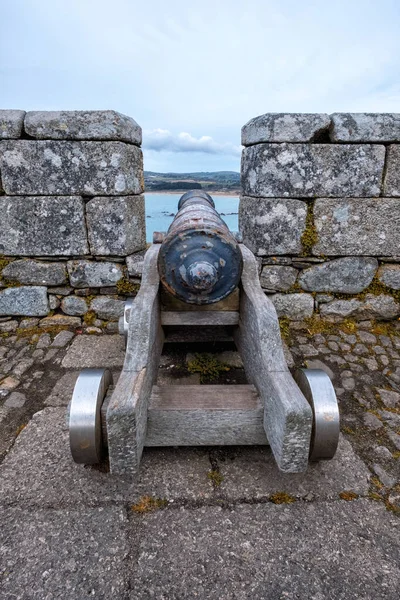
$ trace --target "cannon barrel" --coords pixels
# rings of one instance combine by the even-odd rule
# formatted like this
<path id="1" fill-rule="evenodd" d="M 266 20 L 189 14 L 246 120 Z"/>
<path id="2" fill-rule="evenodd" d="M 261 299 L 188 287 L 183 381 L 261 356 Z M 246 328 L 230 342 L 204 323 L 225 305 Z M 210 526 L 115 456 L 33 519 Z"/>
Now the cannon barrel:
<path id="1" fill-rule="evenodd" d="M 243 264 L 241 251 L 234 235 L 215 209 L 214 202 L 210 195 L 200 189 L 185 193 L 179 200 L 177 213 L 161 245 L 158 260 L 158 269 L 162 284 L 169 293 L 187 303 L 201 305 L 218 302 L 233 292 L 240 280 Z"/>

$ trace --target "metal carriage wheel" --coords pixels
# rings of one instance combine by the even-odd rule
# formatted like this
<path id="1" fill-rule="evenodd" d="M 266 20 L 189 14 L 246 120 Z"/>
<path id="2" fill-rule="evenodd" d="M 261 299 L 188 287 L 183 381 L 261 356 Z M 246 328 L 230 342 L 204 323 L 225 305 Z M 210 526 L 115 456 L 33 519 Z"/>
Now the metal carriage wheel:
<path id="1" fill-rule="evenodd" d="M 299 387 L 312 408 L 313 416 L 313 422 L 310 451 L 310 461 L 317 461 L 323 459 L 332 459 L 336 452 L 339 440 L 340 426 L 339 408 L 334 388 L 329 377 L 323 370 L 315 369 L 298 369 L 295 373 L 294 377 Z"/>
<path id="2" fill-rule="evenodd" d="M 89 464 L 98 464 L 102 460 L 104 449 L 101 421 L 101 407 L 109 387 L 113 382 L 111 372 L 107 369 L 85 369 L 80 373 L 75 385 L 70 406 L 69 421 L 69 436 L 71 453 L 74 461 L 78 463 Z"/>

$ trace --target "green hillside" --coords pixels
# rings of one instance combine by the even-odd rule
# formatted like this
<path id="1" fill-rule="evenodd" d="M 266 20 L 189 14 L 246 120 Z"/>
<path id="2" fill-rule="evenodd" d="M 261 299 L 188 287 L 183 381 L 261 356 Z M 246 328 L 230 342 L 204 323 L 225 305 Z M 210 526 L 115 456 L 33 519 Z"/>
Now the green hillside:
<path id="1" fill-rule="evenodd" d="M 144 171 L 146 191 L 185 191 L 189 189 L 201 189 L 212 192 L 225 192 L 240 193 L 240 173 L 232 171 L 204 172 L 182 173 L 159 173 L 148 171 Z"/>

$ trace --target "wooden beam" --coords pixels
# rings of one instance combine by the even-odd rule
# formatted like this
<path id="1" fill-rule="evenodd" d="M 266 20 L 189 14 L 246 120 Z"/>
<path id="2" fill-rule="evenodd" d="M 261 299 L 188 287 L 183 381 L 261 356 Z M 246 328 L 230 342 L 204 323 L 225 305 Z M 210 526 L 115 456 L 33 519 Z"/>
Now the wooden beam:
<path id="1" fill-rule="evenodd" d="M 264 408 L 254 387 L 249 385 L 173 385 L 169 386 L 153 386 L 148 413 L 147 435 L 144 446 L 191 446 L 214 445 L 264 445 L 268 444 L 263 425 Z"/>
<path id="2" fill-rule="evenodd" d="M 205 305 L 188 304 L 170 294 L 161 285 L 161 299 L 162 311 L 198 311 L 204 312 L 211 311 L 235 311 L 239 310 L 239 289 L 237 288 L 228 296 L 222 300 L 213 304 Z"/>
<path id="3" fill-rule="evenodd" d="M 274 305 L 264 293 L 260 285 L 257 264 L 254 256 L 246 246 L 242 245 L 243 267 L 239 326 L 234 329 L 234 338 L 244 365 L 247 380 L 255 385 L 261 396 L 264 406 L 264 428 L 280 471 L 293 473 L 302 472 L 307 469 L 312 425 L 312 412 L 310 406 L 291 375 L 284 357 L 278 319 Z"/>
<path id="4" fill-rule="evenodd" d="M 145 256 L 142 283 L 131 310 L 125 359 L 122 372 L 109 402 L 106 415 L 108 445 L 111 474 L 127 476 L 133 479 L 137 477 L 146 434 L 147 420 L 147 410 L 153 385 L 156 380 L 164 339 L 160 316 L 159 285 L 159 277 L 157 267 L 157 258 L 160 246 L 152 244 Z"/>
<path id="5" fill-rule="evenodd" d="M 233 342 L 233 337 L 232 333 L 235 328 L 234 326 L 221 326 L 217 327 L 213 326 L 196 326 L 188 328 L 187 326 L 171 326 L 164 329 L 165 333 L 165 343 L 192 343 L 194 342 L 198 344 L 202 343 Z"/>
<path id="6" fill-rule="evenodd" d="M 161 325 L 171 325 L 200 326 L 209 325 L 216 326 L 237 325 L 239 322 L 239 313 L 236 311 L 192 311 L 187 312 L 179 311 L 163 311 L 161 314 Z"/>

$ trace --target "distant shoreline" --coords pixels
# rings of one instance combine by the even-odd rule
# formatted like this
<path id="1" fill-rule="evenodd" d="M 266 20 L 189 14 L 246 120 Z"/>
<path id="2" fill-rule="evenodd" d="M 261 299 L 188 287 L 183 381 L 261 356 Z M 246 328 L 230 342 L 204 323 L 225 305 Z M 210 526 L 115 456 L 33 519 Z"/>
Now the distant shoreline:
<path id="1" fill-rule="evenodd" d="M 191 190 L 178 191 L 173 190 L 157 190 L 155 191 L 145 191 L 144 194 L 159 194 L 174 195 L 178 195 L 180 196 Z M 236 191 L 223 192 L 221 191 L 208 191 L 207 193 L 212 196 L 240 196 L 241 192 L 240 189 Z M 194 189 L 193 191 L 206 191 L 204 190 L 198 190 Z"/>

